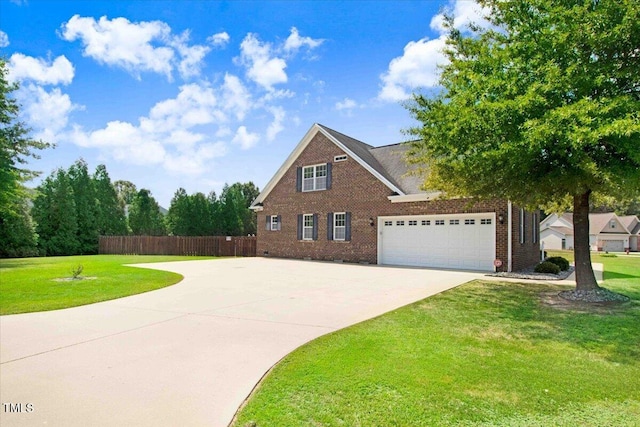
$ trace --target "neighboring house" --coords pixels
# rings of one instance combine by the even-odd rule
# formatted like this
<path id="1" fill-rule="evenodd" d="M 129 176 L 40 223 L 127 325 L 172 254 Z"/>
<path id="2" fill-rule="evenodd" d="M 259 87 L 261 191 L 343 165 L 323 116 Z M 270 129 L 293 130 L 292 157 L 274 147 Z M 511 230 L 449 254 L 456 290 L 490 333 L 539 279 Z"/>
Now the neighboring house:
<path id="1" fill-rule="evenodd" d="M 589 243 L 591 251 L 623 252 L 628 248 L 632 251 L 638 251 L 638 237 L 640 233 L 640 220 L 635 216 L 618 216 L 614 213 L 595 213 L 589 215 Z M 544 219 L 540 225 L 540 240 L 544 249 L 574 249 L 573 216 L 570 212 L 561 215 L 553 214 Z"/>
<path id="2" fill-rule="evenodd" d="M 411 173 L 405 157 L 408 146 L 404 144 L 374 147 L 321 125 L 314 124 L 252 204 L 258 215 L 257 255 L 292 258 L 494 271 L 517 270 L 531 266 L 539 260 L 538 213 L 525 212 L 505 200 L 494 200 L 475 203 L 468 199 L 437 200 L 439 194 L 420 190 L 421 178 Z"/>

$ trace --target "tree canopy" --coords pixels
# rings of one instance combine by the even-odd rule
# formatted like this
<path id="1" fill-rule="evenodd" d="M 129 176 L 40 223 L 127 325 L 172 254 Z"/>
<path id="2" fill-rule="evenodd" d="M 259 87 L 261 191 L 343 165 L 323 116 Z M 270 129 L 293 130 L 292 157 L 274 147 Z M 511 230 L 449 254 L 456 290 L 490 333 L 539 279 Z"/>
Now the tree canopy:
<path id="1" fill-rule="evenodd" d="M 11 94 L 18 89 L 18 84 L 8 82 L 7 77 L 8 70 L 5 58 L 0 57 L 0 256 L 23 256 L 35 254 L 37 237 L 34 225 L 29 214 L 30 192 L 23 184 L 39 174 L 24 167 L 30 158 L 38 158 L 36 151 L 50 147 L 50 144 L 30 137 L 30 130 L 27 125 L 19 120 L 20 106 Z"/>
<path id="2" fill-rule="evenodd" d="M 422 124 L 408 130 L 409 134 L 418 137 L 410 154 L 412 160 L 424 166 L 426 187 L 443 190 L 450 196 L 469 196 L 481 198 L 506 198 L 520 205 L 534 208 L 556 200 L 573 200 L 577 289 L 598 289 L 591 267 L 588 245 L 588 216 L 590 195 L 594 193 L 629 199 L 637 198 L 640 187 L 640 4 L 635 0 L 606 1 L 588 0 L 533 0 L 525 2 L 514 0 L 486 0 L 480 2 L 491 10 L 489 28 L 471 27 L 469 32 L 455 28 L 452 18 L 447 18 L 445 24 L 449 30 L 446 53 L 449 63 L 443 66 L 440 78 L 441 91 L 433 97 L 416 94 L 407 109 Z"/>
<path id="3" fill-rule="evenodd" d="M 133 200 L 129 212 L 129 223 L 131 231 L 134 235 L 166 235 L 166 230 L 164 220 L 157 202 L 148 189 L 141 189 L 137 194 Z"/>

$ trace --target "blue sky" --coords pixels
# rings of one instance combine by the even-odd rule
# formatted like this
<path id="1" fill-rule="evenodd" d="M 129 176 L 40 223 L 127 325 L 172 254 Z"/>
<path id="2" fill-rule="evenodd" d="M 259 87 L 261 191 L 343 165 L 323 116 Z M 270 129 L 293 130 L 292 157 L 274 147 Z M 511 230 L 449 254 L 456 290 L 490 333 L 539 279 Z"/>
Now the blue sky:
<path id="1" fill-rule="evenodd" d="M 147 188 L 165 208 L 179 186 L 190 192 L 219 193 L 224 183 L 252 181 L 262 189 L 314 122 L 320 123 L 375 146 L 405 141 L 402 130 L 414 124 L 402 103 L 412 91 L 437 89 L 437 64 L 443 62 L 444 39 L 440 12 L 447 7 L 460 29 L 471 21 L 480 22 L 481 9 L 473 1 L 279 1 L 98 1 L 0 0 L 0 52 L 9 62 L 9 78 L 22 84 L 16 96 L 22 104 L 22 119 L 33 128 L 33 136 L 56 143 L 56 148 L 41 152 L 42 158 L 28 165 L 45 176 L 58 167 L 66 168 L 82 156 L 93 170 L 101 163 L 106 165 L 112 180 L 130 180 L 140 188 Z"/>

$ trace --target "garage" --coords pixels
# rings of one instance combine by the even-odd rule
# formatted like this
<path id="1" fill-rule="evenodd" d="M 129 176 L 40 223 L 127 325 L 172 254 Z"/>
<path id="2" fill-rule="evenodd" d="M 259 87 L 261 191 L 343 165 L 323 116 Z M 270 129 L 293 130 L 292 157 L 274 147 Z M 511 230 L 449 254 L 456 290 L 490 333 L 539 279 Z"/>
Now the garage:
<path id="1" fill-rule="evenodd" d="M 442 268 L 494 271 L 494 262 L 496 250 L 495 235 L 495 213 L 474 214 L 428 215 L 378 217 L 378 264 L 399 265 Z"/>
<path id="2" fill-rule="evenodd" d="M 624 241 L 622 240 L 603 240 L 602 250 L 608 252 L 623 252 L 624 250 Z"/>

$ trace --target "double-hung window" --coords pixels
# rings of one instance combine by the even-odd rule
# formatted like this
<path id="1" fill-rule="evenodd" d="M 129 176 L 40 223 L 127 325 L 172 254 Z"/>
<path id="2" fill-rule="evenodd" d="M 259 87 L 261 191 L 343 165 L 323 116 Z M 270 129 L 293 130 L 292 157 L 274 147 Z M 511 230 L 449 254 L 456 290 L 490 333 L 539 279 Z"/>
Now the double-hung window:
<path id="1" fill-rule="evenodd" d="M 270 218 L 270 230 L 272 231 L 276 231 L 280 230 L 280 225 L 279 216 L 277 215 L 272 215 Z"/>
<path id="2" fill-rule="evenodd" d="M 302 191 L 306 192 L 308 191 L 325 190 L 327 187 L 327 164 L 319 164 L 321 165 L 307 166 L 302 168 L 303 181 L 302 182 Z"/>
<path id="3" fill-rule="evenodd" d="M 346 234 L 346 213 L 334 213 L 333 236 L 333 240 L 345 240 Z"/>
<path id="4" fill-rule="evenodd" d="M 318 214 L 299 214 L 297 217 L 297 236 L 298 240 L 303 241 L 313 241 L 317 240 L 318 236 Z"/>
<path id="5" fill-rule="evenodd" d="M 303 217 L 303 232 L 302 239 L 305 240 L 313 240 L 314 219 L 314 215 L 312 214 L 304 214 Z"/>
<path id="6" fill-rule="evenodd" d="M 335 213 L 331 212 L 327 214 L 327 241 L 351 241 L 351 212 L 339 212 Z M 393 223 L 387 224 L 388 220 L 384 225 L 390 225 Z"/>

